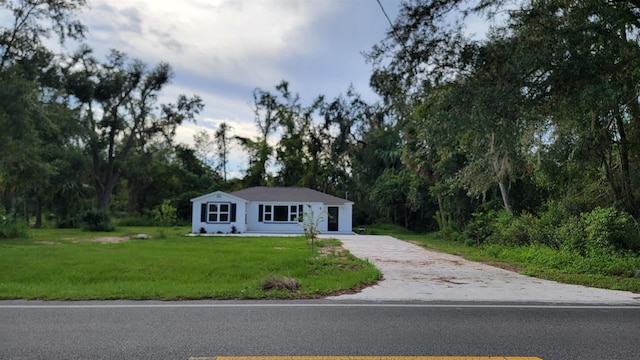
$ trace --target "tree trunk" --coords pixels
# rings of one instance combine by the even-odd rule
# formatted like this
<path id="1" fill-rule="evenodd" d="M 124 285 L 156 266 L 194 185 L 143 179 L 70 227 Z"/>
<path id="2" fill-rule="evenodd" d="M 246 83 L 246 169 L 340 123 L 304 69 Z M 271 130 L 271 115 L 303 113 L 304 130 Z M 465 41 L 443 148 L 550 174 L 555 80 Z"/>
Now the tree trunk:
<path id="1" fill-rule="evenodd" d="M 511 210 L 508 192 L 501 175 L 502 174 L 502 170 L 500 165 L 498 159 L 494 159 L 493 162 L 494 170 L 498 179 L 497 183 L 499 187 L 503 203 L 504 209 L 511 213 Z"/>
<path id="2" fill-rule="evenodd" d="M 444 228 L 448 226 L 447 222 L 446 224 L 446 219 L 444 211 L 443 206 L 442 198 L 440 194 L 437 195 L 437 199 L 439 210 L 440 222 L 442 227 L 441 231 L 445 230 Z"/>
<path id="3" fill-rule="evenodd" d="M 621 190 L 622 192 L 621 197 L 623 201 L 625 210 L 634 216 L 634 217 L 638 215 L 638 211 L 636 208 L 636 201 L 632 185 L 629 158 L 629 145 L 626 134 L 622 117 L 618 112 L 615 117 L 619 135 L 620 137 L 620 161 L 622 173 L 622 183 Z"/>
<path id="4" fill-rule="evenodd" d="M 600 156 L 602 160 L 602 165 L 605 171 L 605 176 L 611 190 L 615 203 L 619 203 L 621 199 L 619 198 L 620 192 L 616 185 L 615 178 L 613 174 L 612 166 L 609 162 L 606 151 L 600 151 Z"/>
<path id="5" fill-rule="evenodd" d="M 409 229 L 409 215 L 410 213 L 407 207 L 404 207 L 404 220 L 405 228 L 408 229 Z"/>
<path id="6" fill-rule="evenodd" d="M 116 175 L 112 169 L 101 177 L 100 174 L 95 174 L 96 179 L 95 190 L 96 188 L 97 199 L 96 210 L 104 212 L 108 212 L 110 200 L 111 195 L 119 177 L 117 173 Z"/>
<path id="7" fill-rule="evenodd" d="M 501 159 L 499 155 L 495 149 L 496 145 L 495 137 L 495 133 L 490 133 L 490 152 L 492 159 L 493 170 L 494 170 L 497 180 L 503 202 L 504 208 L 509 212 L 511 212 L 509 197 L 507 189 L 504 183 L 504 179 L 506 176 L 508 164 L 507 158 L 505 157 Z"/>
<path id="8" fill-rule="evenodd" d="M 42 226 L 42 200 L 40 196 L 36 197 L 35 221 L 34 228 L 41 228 Z"/>
<path id="9" fill-rule="evenodd" d="M 22 200 L 23 206 L 23 217 L 26 223 L 29 224 L 29 215 L 28 204 L 26 198 L 27 197 L 23 197 L 23 202 Z"/>
<path id="10" fill-rule="evenodd" d="M 498 181 L 498 185 L 500 190 L 503 202 L 504 208 L 509 212 L 511 212 L 511 210 L 508 193 L 507 189 L 503 181 L 499 180 L 501 181 Z"/>
<path id="11" fill-rule="evenodd" d="M 107 212 L 108 210 L 111 195 L 115 184 L 107 185 L 103 187 L 96 186 L 97 198 L 97 210 L 103 212 Z"/>

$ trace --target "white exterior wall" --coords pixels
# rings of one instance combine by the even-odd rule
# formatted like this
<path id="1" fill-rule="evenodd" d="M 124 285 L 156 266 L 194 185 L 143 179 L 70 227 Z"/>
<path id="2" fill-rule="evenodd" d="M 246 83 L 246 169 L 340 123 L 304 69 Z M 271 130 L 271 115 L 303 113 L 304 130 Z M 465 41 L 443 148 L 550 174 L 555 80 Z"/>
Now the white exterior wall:
<path id="1" fill-rule="evenodd" d="M 259 205 L 297 205 L 300 203 L 294 203 L 282 202 L 278 203 L 274 202 L 266 203 L 248 203 L 248 218 L 247 231 L 253 232 L 276 233 L 303 233 L 302 223 L 298 222 L 294 223 L 270 222 L 259 222 Z M 328 231 L 328 221 L 327 206 L 321 203 L 313 203 L 309 204 L 304 204 L 304 210 L 305 216 L 312 211 L 314 218 L 321 217 L 318 228 L 321 233 L 332 233 Z M 352 233 L 352 204 L 349 203 L 344 205 L 334 206 L 339 208 L 339 215 L 338 232 L 345 233 Z M 311 204 L 311 210 L 309 207 Z"/>
<path id="2" fill-rule="evenodd" d="M 286 206 L 300 205 L 300 202 L 249 202 L 240 198 L 223 192 L 219 191 L 192 199 L 192 233 L 199 234 L 202 227 L 209 234 L 221 233 L 226 234 L 231 233 L 232 226 L 235 226 L 237 232 L 242 233 L 248 232 L 267 233 L 303 234 L 302 222 L 285 222 L 265 221 L 263 213 L 263 221 L 259 222 L 259 205 L 269 205 L 273 206 L 280 205 Z M 311 212 L 315 218 L 321 217 L 318 229 L 321 233 L 336 233 L 336 231 L 328 231 L 329 220 L 327 207 L 337 207 L 339 213 L 337 233 L 352 233 L 352 202 L 341 205 L 326 205 L 322 203 L 302 203 L 305 215 Z M 201 222 L 201 214 L 202 204 L 221 203 L 236 204 L 236 218 L 234 222 L 217 223 Z"/>
<path id="3" fill-rule="evenodd" d="M 246 201 L 222 192 L 216 192 L 202 196 L 198 198 L 192 199 L 192 233 L 200 233 L 200 229 L 204 228 L 208 234 L 223 233 L 231 233 L 233 225 L 235 227 L 237 232 L 243 233 L 247 231 L 247 225 L 245 221 L 246 217 L 247 202 Z M 201 222 L 201 214 L 202 204 L 207 204 L 210 203 L 221 203 L 236 204 L 236 221 L 232 222 L 217 223 Z"/>
<path id="4" fill-rule="evenodd" d="M 303 234 L 302 222 L 267 222 L 263 220 L 261 223 L 259 220 L 259 205 L 283 205 L 287 206 L 298 205 L 301 203 L 289 202 L 266 202 L 262 203 L 258 202 L 248 203 L 248 223 L 247 225 L 248 231 L 254 232 L 275 233 L 286 233 Z M 311 204 L 314 214 L 318 214 L 322 211 L 323 206 L 320 202 Z M 306 213 L 310 210 L 306 203 L 303 212 Z M 323 233 L 327 227 L 325 223 Z"/>
<path id="5" fill-rule="evenodd" d="M 338 207 L 338 233 L 353 233 L 352 224 L 352 203 L 347 203 L 343 205 L 332 205 L 324 206 L 323 213 L 323 221 L 320 226 L 321 233 L 336 233 L 336 231 L 328 231 L 329 224 L 329 220 L 327 207 Z"/>
<path id="6" fill-rule="evenodd" d="M 353 203 L 347 203 L 342 206 L 339 206 L 339 232 L 344 233 L 350 233 L 353 231 L 352 220 L 352 213 Z"/>

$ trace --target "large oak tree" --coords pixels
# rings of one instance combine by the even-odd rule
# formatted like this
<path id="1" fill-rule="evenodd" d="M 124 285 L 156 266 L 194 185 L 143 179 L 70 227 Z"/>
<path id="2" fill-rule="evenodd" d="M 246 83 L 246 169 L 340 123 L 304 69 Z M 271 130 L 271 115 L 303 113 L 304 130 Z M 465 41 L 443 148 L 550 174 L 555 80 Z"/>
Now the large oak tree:
<path id="1" fill-rule="evenodd" d="M 138 60 L 131 60 L 124 54 L 114 50 L 103 64 L 95 59 L 88 48 L 83 48 L 74 58 L 67 68 L 67 86 L 69 91 L 75 98 L 82 113 L 81 122 L 85 130 L 84 146 L 86 151 L 91 157 L 93 182 L 97 197 L 96 208 L 101 211 L 107 211 L 112 192 L 121 175 L 123 162 L 134 148 L 143 148 L 152 137 L 163 136 L 170 141 L 175 133 L 176 127 L 185 121 L 192 121 L 204 106 L 198 95 L 190 98 L 183 95 L 179 96 L 176 103 L 159 104 L 159 97 L 163 88 L 168 85 L 173 75 L 170 65 L 166 63 L 160 63 L 152 68 Z"/>

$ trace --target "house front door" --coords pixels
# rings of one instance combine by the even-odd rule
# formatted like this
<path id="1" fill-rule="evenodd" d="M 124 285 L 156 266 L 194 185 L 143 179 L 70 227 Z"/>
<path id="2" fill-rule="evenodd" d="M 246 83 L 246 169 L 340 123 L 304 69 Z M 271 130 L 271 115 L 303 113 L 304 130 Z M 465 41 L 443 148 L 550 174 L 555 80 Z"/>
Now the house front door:
<path id="1" fill-rule="evenodd" d="M 328 210 L 328 231 L 338 231 L 339 229 L 339 208 L 337 207 L 328 207 L 327 212 Z"/>

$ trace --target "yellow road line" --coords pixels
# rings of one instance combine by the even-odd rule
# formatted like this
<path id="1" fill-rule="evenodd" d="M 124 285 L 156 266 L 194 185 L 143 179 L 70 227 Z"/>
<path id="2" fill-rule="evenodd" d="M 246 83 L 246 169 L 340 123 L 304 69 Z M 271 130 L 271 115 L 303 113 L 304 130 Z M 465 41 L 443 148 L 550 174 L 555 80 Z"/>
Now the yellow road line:
<path id="1" fill-rule="evenodd" d="M 189 360 L 542 360 L 541 358 L 535 357 L 492 356 L 488 357 L 468 356 L 219 356 L 217 357 L 193 357 Z"/>

